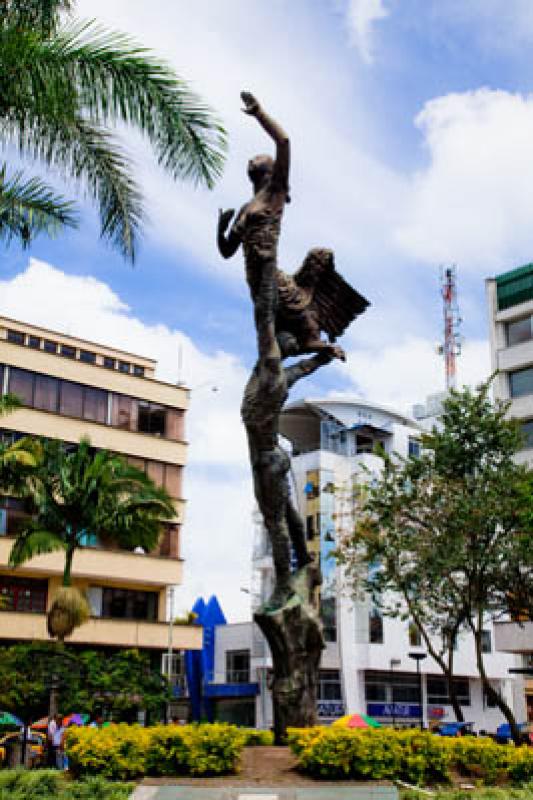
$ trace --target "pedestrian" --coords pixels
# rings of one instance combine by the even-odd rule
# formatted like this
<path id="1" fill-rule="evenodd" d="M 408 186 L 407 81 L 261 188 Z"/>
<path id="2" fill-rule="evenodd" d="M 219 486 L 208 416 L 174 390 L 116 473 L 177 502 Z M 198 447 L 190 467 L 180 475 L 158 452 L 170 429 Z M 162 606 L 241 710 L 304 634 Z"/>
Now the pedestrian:
<path id="1" fill-rule="evenodd" d="M 53 745 L 55 756 L 55 765 L 57 769 L 62 770 L 64 766 L 63 738 L 66 729 L 58 716 L 57 722 L 57 726 L 53 735 Z"/>
<path id="2" fill-rule="evenodd" d="M 57 767 L 57 753 L 56 746 L 54 743 L 54 738 L 58 729 L 61 724 L 60 718 L 58 714 L 54 714 L 49 719 L 47 727 L 47 763 L 49 767 Z"/>

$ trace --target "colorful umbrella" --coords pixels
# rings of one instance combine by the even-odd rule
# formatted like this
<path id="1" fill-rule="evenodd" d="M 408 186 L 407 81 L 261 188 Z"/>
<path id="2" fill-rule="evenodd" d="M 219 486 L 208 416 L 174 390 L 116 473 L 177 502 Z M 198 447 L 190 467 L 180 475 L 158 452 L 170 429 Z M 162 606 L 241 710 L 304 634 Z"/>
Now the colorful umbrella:
<path id="1" fill-rule="evenodd" d="M 357 728 L 380 727 L 380 722 L 365 714 L 359 714 L 354 714 L 346 715 L 336 720 L 332 725 L 338 727 L 343 727 L 352 729 Z"/>
<path id="2" fill-rule="evenodd" d="M 63 718 L 62 724 L 66 727 L 70 725 L 74 724 L 78 726 L 83 726 L 85 723 L 84 717 L 85 715 L 81 715 L 77 713 L 73 713 Z"/>
<path id="3" fill-rule="evenodd" d="M 4 711 L 0 713 L 0 726 L 23 727 L 24 723 L 17 717 L 9 712 Z"/>
<path id="4" fill-rule="evenodd" d="M 49 719 L 48 717 L 44 717 L 34 722 L 30 727 L 34 729 L 47 729 L 48 725 Z"/>

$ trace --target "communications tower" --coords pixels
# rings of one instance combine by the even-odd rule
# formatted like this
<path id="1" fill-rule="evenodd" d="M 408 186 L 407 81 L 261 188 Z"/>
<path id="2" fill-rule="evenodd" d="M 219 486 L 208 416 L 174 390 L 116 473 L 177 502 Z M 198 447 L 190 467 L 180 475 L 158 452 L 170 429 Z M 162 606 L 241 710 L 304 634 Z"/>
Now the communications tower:
<path id="1" fill-rule="evenodd" d="M 445 358 L 446 391 L 456 388 L 456 360 L 461 352 L 461 337 L 459 333 L 459 328 L 462 321 L 459 315 L 457 299 L 457 269 L 455 265 L 441 268 L 441 293 L 443 300 L 444 328 L 444 342 L 439 347 L 439 352 Z"/>

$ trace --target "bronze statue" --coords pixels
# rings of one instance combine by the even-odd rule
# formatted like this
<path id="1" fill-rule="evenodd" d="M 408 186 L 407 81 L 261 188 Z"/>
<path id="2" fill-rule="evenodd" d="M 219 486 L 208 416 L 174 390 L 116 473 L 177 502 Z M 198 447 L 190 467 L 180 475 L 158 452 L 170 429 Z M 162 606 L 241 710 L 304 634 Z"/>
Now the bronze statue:
<path id="1" fill-rule="evenodd" d="M 287 727 L 312 725 L 316 717 L 316 692 L 318 668 L 324 643 L 320 623 L 314 607 L 314 589 L 320 581 L 320 569 L 309 558 L 303 522 L 291 501 L 287 477 L 290 464 L 289 457 L 279 444 L 279 417 L 291 386 L 335 358 L 344 358 L 344 351 L 333 341 L 368 304 L 335 271 L 332 251 L 322 249 L 311 250 L 296 275 L 291 277 L 277 269 L 277 248 L 283 211 L 289 199 L 289 171 L 290 149 L 288 136 L 248 92 L 243 92 L 244 111 L 255 118 L 276 143 L 276 159 L 260 155 L 249 162 L 248 173 L 254 187 L 254 198 L 241 209 L 227 238 L 225 234 L 234 211 L 219 213 L 218 244 L 221 254 L 228 259 L 243 244 L 247 279 L 252 297 L 257 338 L 258 358 L 245 390 L 241 411 L 247 434 L 255 495 L 272 547 L 276 580 L 272 596 L 255 614 L 254 618 L 268 640 L 272 654 L 274 674 L 272 685 L 276 742 L 281 743 Z M 283 362 L 286 355 L 316 353 L 285 367 Z M 297 561 L 297 570 L 291 571 L 291 545 Z M 330 342 L 321 339 L 321 331 L 327 331 Z"/>
<path id="2" fill-rule="evenodd" d="M 248 174 L 254 188 L 254 197 L 241 208 L 227 236 L 226 231 L 235 212 L 231 209 L 219 212 L 217 239 L 219 251 L 224 258 L 231 258 L 242 243 L 246 262 L 246 276 L 254 303 L 258 294 L 264 260 L 276 259 L 275 276 L 277 288 L 276 330 L 283 357 L 323 351 L 344 360 L 344 351 L 334 343 L 354 319 L 370 304 L 335 271 L 333 251 L 323 248 L 310 249 L 299 271 L 291 276 L 277 268 L 277 248 L 284 205 L 290 201 L 288 180 L 290 161 L 290 149 L 288 135 L 260 106 L 256 99 L 247 91 L 241 94 L 245 107 L 244 112 L 255 117 L 276 143 L 277 149 L 275 162 L 269 155 L 259 155 L 249 161 Z M 327 332 L 329 343 L 321 339 L 321 331 Z"/>

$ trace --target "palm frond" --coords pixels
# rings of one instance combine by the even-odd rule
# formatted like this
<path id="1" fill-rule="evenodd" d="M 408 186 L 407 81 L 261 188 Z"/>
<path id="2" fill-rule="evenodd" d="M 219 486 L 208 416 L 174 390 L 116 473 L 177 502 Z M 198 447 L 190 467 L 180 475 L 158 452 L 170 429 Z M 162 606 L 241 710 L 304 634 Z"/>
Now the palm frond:
<path id="1" fill-rule="evenodd" d="M 47 185 L 36 177 L 27 178 L 19 171 L 7 178 L 7 168 L 4 163 L 0 168 L 0 238 L 8 242 L 16 239 L 23 247 L 27 247 L 34 237 L 41 233 L 53 236 L 65 227 L 77 225 L 72 204 L 56 193 Z"/>
<path id="2" fill-rule="evenodd" d="M 0 417 L 10 413 L 18 408 L 22 406 L 20 399 L 14 394 L 9 393 L 0 396 Z"/>
<path id="3" fill-rule="evenodd" d="M 18 143 L 21 153 L 60 169 L 65 178 L 74 178 L 97 203 L 100 215 L 101 237 L 111 242 L 127 258 L 134 261 L 138 235 L 144 216 L 140 192 L 132 176 L 134 171 L 131 163 L 108 132 L 79 116 L 55 116 L 51 119 L 41 115 L 34 116 L 28 113 L 25 120 L 18 119 Z"/>
<path id="4" fill-rule="evenodd" d="M 48 36 L 58 27 L 60 12 L 68 12 L 72 10 L 73 4 L 72 0 L 3 0 L 0 4 L 2 16 L 0 24 L 21 28 L 29 28 L 36 29 L 44 36 Z"/>
<path id="5" fill-rule="evenodd" d="M 191 179 L 211 187 L 222 170 L 226 145 L 226 135 L 223 127 L 207 104 L 167 65 L 124 34 L 106 31 L 93 22 L 65 26 L 48 44 L 50 56 L 61 62 L 62 69 L 79 89 L 81 103 L 92 119 L 110 123 L 120 121 L 133 126 L 146 135 L 154 147 L 160 164 L 175 177 Z"/>
<path id="6" fill-rule="evenodd" d="M 56 534 L 49 531 L 36 528 L 34 523 L 31 520 L 26 529 L 19 533 L 13 545 L 9 556 L 8 565 L 16 568 L 37 555 L 54 552 L 65 549 L 65 542 Z"/>

